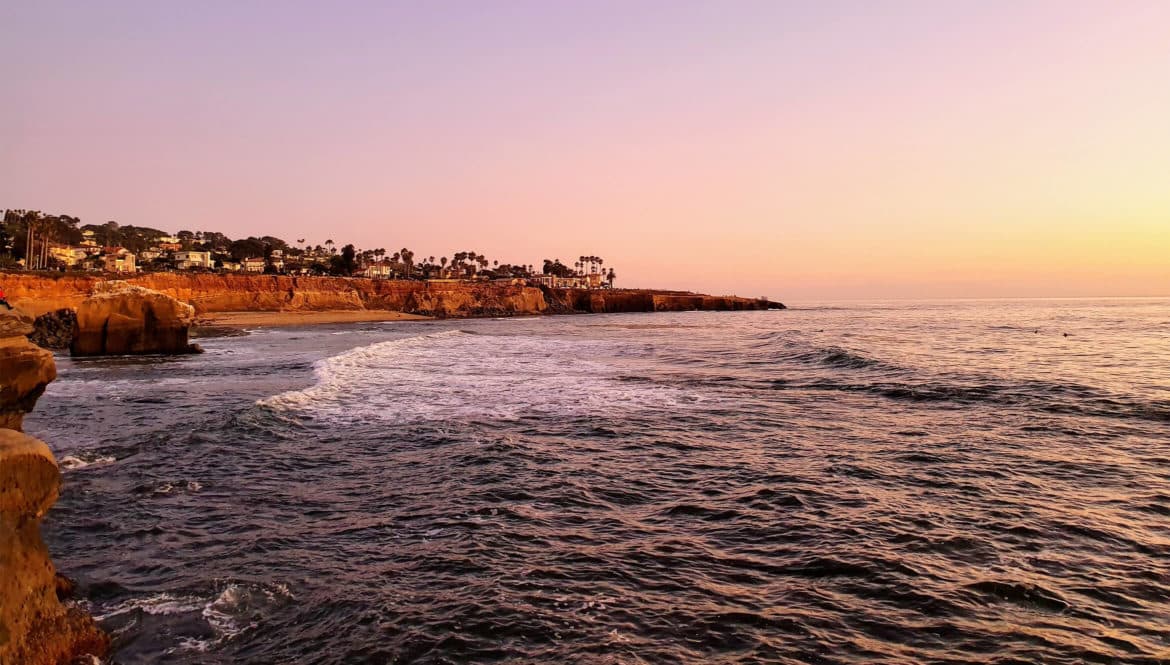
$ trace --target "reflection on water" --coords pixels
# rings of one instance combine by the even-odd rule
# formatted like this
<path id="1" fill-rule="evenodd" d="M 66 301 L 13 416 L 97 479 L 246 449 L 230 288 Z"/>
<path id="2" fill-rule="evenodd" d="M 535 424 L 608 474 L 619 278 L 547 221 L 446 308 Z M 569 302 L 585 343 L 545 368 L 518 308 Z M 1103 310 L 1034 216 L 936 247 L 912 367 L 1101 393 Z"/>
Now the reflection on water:
<path id="1" fill-rule="evenodd" d="M 1170 655 L 1170 302 L 1160 300 L 863 303 L 773 312 L 653 314 L 333 326 L 200 341 L 209 353 L 197 357 L 60 362 L 61 371 L 26 427 L 55 446 L 66 476 L 65 492 L 44 525 L 61 571 L 79 578 L 89 608 L 115 636 L 119 663 L 652 662 L 1156 662 Z"/>

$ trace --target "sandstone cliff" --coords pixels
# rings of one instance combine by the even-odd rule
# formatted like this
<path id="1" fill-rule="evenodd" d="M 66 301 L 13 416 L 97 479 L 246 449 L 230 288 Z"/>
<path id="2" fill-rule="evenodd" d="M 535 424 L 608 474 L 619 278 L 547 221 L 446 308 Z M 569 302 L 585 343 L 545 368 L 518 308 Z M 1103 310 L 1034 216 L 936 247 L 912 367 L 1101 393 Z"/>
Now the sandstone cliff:
<path id="1" fill-rule="evenodd" d="M 531 314 L 678 311 L 698 309 L 727 310 L 783 308 L 780 304 L 758 299 L 646 290 L 613 290 L 554 289 L 479 282 L 376 280 L 361 278 L 307 277 L 232 274 L 152 273 L 129 278 L 125 282 L 162 293 L 194 306 L 196 314 L 239 311 L 314 311 L 379 309 L 445 317 L 465 317 Z M 14 302 L 38 315 L 61 307 L 76 308 L 107 279 L 99 275 L 91 276 L 0 273 L 0 281 Z"/>
<path id="2" fill-rule="evenodd" d="M 189 328 L 194 320 L 195 312 L 193 307 L 162 293 L 119 281 L 95 284 L 94 294 L 81 302 L 77 308 L 76 328 L 71 347 L 72 356 L 174 353 L 186 353 L 194 350 L 188 341 Z"/>
<path id="3" fill-rule="evenodd" d="M 32 330 L 31 319 L 18 311 L 0 311 L 0 664 L 57 665 L 87 654 L 104 656 L 109 648 L 109 639 L 88 616 L 75 607 L 63 605 L 57 597 L 56 573 L 40 535 L 40 521 L 58 497 L 61 477 L 53 455 L 46 444 L 20 432 L 24 414 L 31 410 L 47 384 L 57 376 L 52 354 L 29 343 L 25 337 Z"/>

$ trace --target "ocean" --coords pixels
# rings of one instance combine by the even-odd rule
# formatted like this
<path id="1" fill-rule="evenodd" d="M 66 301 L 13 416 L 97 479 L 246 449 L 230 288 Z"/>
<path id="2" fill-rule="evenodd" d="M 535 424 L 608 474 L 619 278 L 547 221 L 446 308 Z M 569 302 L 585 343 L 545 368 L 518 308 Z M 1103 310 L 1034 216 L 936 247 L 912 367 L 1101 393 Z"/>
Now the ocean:
<path id="1" fill-rule="evenodd" d="M 58 361 L 60 375 L 25 422 L 27 431 L 49 442 L 63 465 L 64 491 L 43 526 L 57 568 L 79 582 L 81 602 L 115 638 L 115 663 L 1155 663 L 1170 660 L 1170 299 L 830 303 L 782 311 L 591 315 L 258 329 L 245 336 L 203 338 L 204 356 Z"/>

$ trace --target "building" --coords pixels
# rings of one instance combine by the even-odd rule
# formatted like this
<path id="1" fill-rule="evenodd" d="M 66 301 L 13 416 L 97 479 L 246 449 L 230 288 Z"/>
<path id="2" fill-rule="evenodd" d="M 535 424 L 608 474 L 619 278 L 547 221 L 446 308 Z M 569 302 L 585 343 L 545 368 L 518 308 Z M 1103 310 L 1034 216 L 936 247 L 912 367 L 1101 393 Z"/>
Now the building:
<path id="1" fill-rule="evenodd" d="M 266 263 L 263 258 L 245 258 L 242 262 L 242 269 L 246 272 L 252 272 L 261 273 L 264 271 Z"/>
<path id="2" fill-rule="evenodd" d="M 533 286 L 541 286 L 554 287 L 557 278 L 552 275 L 539 274 L 541 275 L 534 275 L 526 279 L 527 284 Z"/>
<path id="3" fill-rule="evenodd" d="M 393 275 L 393 263 L 389 261 L 378 261 L 366 267 L 363 273 L 365 277 L 374 278 L 387 279 Z"/>
<path id="4" fill-rule="evenodd" d="M 67 266 L 72 267 L 78 265 L 88 256 L 96 253 L 100 250 L 96 247 L 55 245 L 57 246 L 50 246 L 49 251 L 51 258 L 56 260 Z"/>
<path id="5" fill-rule="evenodd" d="M 104 258 L 104 268 L 107 272 L 126 273 L 134 273 L 137 269 L 135 259 L 135 255 L 122 248 L 116 248 L 122 251 L 113 253 L 107 252 Z"/>
<path id="6" fill-rule="evenodd" d="M 212 269 L 213 263 L 210 252 L 206 251 L 179 251 L 174 253 L 174 259 L 176 263 L 176 267 L 181 270 L 198 269 Z"/>
<path id="7" fill-rule="evenodd" d="M 579 289 L 600 288 L 600 279 L 593 279 L 599 275 L 560 277 L 552 275 L 541 274 L 526 278 L 528 284 L 534 286 L 545 286 L 553 288 L 575 288 Z"/>

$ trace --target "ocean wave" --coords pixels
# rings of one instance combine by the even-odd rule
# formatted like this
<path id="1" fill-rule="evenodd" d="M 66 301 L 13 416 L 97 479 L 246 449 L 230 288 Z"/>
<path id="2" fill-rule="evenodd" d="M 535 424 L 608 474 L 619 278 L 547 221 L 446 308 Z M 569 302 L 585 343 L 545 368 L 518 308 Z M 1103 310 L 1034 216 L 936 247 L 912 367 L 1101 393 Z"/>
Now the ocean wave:
<path id="1" fill-rule="evenodd" d="M 616 365 L 605 360 L 624 349 L 601 340 L 577 340 L 530 335 L 504 336 L 473 334 L 458 329 L 380 342 L 350 350 L 315 363 L 313 385 L 256 401 L 256 405 L 281 417 L 292 414 L 305 418 L 335 422 L 373 421 L 414 422 L 445 420 L 512 420 L 531 415 L 577 416 L 655 408 L 683 409 L 705 399 L 702 392 L 656 383 L 631 383 Z"/>
<path id="2" fill-rule="evenodd" d="M 196 635 L 177 635 L 178 647 L 169 651 L 206 651 L 257 627 L 276 608 L 296 599 L 287 586 L 281 583 L 260 584 L 229 582 L 208 596 L 189 593 L 183 594 L 164 592 L 144 597 L 126 599 L 105 607 L 93 609 L 95 619 L 109 626 L 121 622 L 125 624 L 122 628 L 115 628 L 119 634 L 132 630 L 147 631 L 160 620 L 170 617 L 192 619 L 198 617 L 206 627 L 188 626 L 185 632 L 196 632 Z M 137 620 L 144 617 L 152 617 L 156 620 L 144 624 Z"/>
<path id="3" fill-rule="evenodd" d="M 938 382 L 880 381 L 869 383 L 843 382 L 828 380 L 815 380 L 807 382 L 772 382 L 772 389 L 804 389 L 867 393 L 894 400 L 916 402 L 944 402 L 958 404 L 991 404 L 1003 406 L 1020 406 L 1055 414 L 1127 418 L 1160 422 L 1170 422 L 1170 403 L 1147 400 L 1133 396 L 1118 395 L 1082 386 L 1063 386 L 1038 382 L 951 384 Z"/>
<path id="4" fill-rule="evenodd" d="M 794 355 L 790 359 L 797 362 L 812 363 L 834 368 L 851 369 L 864 369 L 883 366 L 885 364 L 876 359 L 865 356 L 859 353 L 850 351 L 840 347 L 831 346 L 822 349 L 818 349 L 801 354 Z"/>

